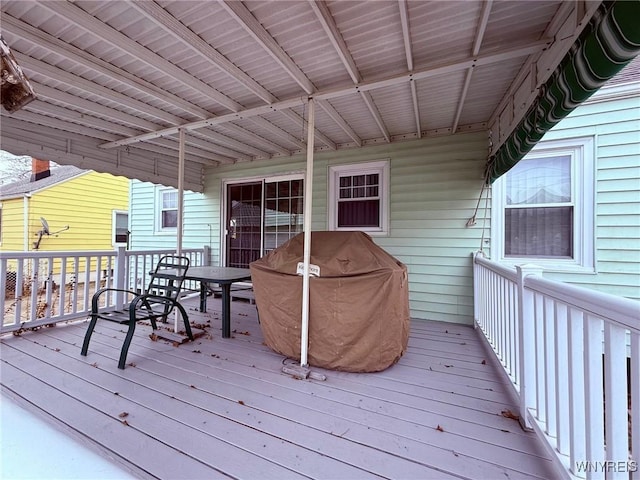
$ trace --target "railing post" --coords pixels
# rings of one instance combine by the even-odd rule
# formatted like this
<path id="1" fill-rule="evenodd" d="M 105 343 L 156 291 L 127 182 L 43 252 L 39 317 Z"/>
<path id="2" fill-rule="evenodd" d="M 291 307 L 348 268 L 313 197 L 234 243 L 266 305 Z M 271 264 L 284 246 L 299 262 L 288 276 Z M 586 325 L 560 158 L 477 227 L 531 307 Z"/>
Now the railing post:
<path id="1" fill-rule="evenodd" d="M 114 276 L 115 283 L 114 288 L 121 290 L 125 289 L 126 267 L 126 246 L 117 246 L 116 253 L 115 272 Z M 121 291 L 117 291 L 115 297 L 115 304 L 117 307 L 121 307 L 125 304 L 124 297 L 124 293 Z"/>
<path id="2" fill-rule="evenodd" d="M 210 266 L 211 264 L 211 247 L 207 245 L 204 245 L 203 254 L 202 265 L 205 266 Z"/>
<path id="3" fill-rule="evenodd" d="M 517 294 L 518 316 L 517 323 L 519 332 L 518 339 L 520 409 L 520 421 L 524 428 L 531 429 L 532 425 L 528 416 L 528 408 L 535 406 L 537 393 L 535 377 L 536 371 L 535 330 L 534 295 L 532 291 L 525 289 L 525 278 L 530 275 L 542 275 L 543 269 L 539 266 L 527 264 L 528 265 L 517 266 Z"/>

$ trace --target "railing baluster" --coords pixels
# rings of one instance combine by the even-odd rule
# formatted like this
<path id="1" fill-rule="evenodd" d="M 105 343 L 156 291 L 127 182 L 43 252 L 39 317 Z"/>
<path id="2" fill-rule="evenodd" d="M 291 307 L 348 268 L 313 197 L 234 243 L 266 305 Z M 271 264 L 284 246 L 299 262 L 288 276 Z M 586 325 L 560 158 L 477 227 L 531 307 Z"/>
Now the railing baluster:
<path id="1" fill-rule="evenodd" d="M 546 432 L 550 437 L 556 437 L 557 432 L 556 427 L 556 404 L 555 400 L 556 394 L 556 375 L 555 354 L 553 346 L 555 345 L 555 328 L 554 305 L 552 299 L 544 298 L 544 320 L 545 342 L 545 366 L 546 380 L 545 389 L 546 393 L 545 402 L 545 409 L 547 413 Z"/>
<path id="2" fill-rule="evenodd" d="M 584 334 L 584 371 L 585 393 L 585 429 L 586 449 L 585 458 L 580 460 L 597 462 L 605 460 L 604 415 L 603 364 L 603 341 L 602 337 L 603 323 L 600 319 L 586 314 Z M 586 477 L 590 480 L 601 480 L 605 478 L 604 471 L 589 470 Z"/>
<path id="3" fill-rule="evenodd" d="M 626 462 L 628 458 L 628 430 L 627 401 L 626 354 L 625 343 L 626 337 L 624 329 L 610 323 L 605 323 L 604 329 L 605 347 L 605 356 L 604 360 L 605 370 L 605 415 L 606 421 L 605 428 L 606 459 L 612 463 Z M 624 471 L 613 471 L 607 476 L 607 480 L 628 479 L 628 473 Z"/>
<path id="4" fill-rule="evenodd" d="M 631 380 L 630 384 L 631 392 L 631 407 L 630 411 L 632 452 L 631 458 L 635 465 L 636 469 L 632 473 L 632 480 L 640 480 L 640 333 L 631 332 L 630 339 L 630 370 L 629 375 Z"/>
<path id="5" fill-rule="evenodd" d="M 565 455 L 569 453 L 569 387 L 568 356 L 567 309 L 566 305 L 555 302 L 555 355 L 556 377 L 556 424 L 557 448 L 560 453 Z"/>
<path id="6" fill-rule="evenodd" d="M 72 312 L 75 313 L 78 311 L 78 297 L 79 275 L 79 257 L 75 255 L 74 260 L 74 272 L 73 295 L 73 305 Z"/>
<path id="7" fill-rule="evenodd" d="M 30 294 L 31 298 L 30 311 L 28 321 L 34 321 L 37 317 L 37 296 L 39 277 L 40 259 L 34 259 L 33 264 L 33 271 L 31 279 L 31 287 Z"/>
<path id="8" fill-rule="evenodd" d="M 536 386 L 536 397 L 537 419 L 542 424 L 547 423 L 546 398 L 546 390 L 544 387 L 546 383 L 545 354 L 544 297 L 536 292 L 534 297 L 536 340 L 535 356 Z M 530 365 L 524 365 L 523 369 L 530 369 Z"/>
<path id="9" fill-rule="evenodd" d="M 24 285 L 25 280 L 24 275 L 24 259 L 18 259 L 18 263 L 16 275 L 15 306 L 15 312 L 14 319 L 15 317 L 14 327 L 17 328 L 21 324 L 22 316 L 23 299 Z"/>
<path id="10" fill-rule="evenodd" d="M 584 374 L 584 324 L 582 312 L 570 307 L 568 313 L 568 339 L 569 343 L 568 376 L 569 383 L 568 387 L 569 393 L 569 427 L 570 467 L 572 472 L 577 476 L 584 477 L 584 472 L 577 472 L 577 462 L 582 461 L 586 458 L 585 435 L 585 417 L 586 419 L 584 390 L 585 385 Z"/>

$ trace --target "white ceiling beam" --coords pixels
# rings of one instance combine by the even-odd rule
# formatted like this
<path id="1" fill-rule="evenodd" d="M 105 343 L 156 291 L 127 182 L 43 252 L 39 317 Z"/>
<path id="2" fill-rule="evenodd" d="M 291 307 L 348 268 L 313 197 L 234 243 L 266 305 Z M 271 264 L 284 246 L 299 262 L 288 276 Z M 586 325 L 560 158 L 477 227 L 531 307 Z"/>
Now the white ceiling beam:
<path id="1" fill-rule="evenodd" d="M 463 60 L 444 63 L 412 72 L 409 72 L 384 79 L 366 82 L 356 85 L 314 93 L 313 98 L 321 100 L 327 100 L 353 94 L 406 83 L 419 79 L 435 77 L 467 69 L 474 65 L 486 65 L 499 62 L 506 59 L 522 57 L 545 48 L 551 40 L 546 39 L 521 47 L 514 47 L 489 54 Z M 196 130 L 202 128 L 276 112 L 283 112 L 287 109 L 300 106 L 307 102 L 306 98 L 295 97 L 291 99 L 282 100 L 273 104 L 247 109 L 240 112 L 223 115 L 181 125 L 180 127 L 189 130 Z M 169 127 L 158 131 L 107 143 L 100 146 L 104 148 L 114 148 L 118 146 L 130 144 L 160 136 L 165 136 L 177 133 L 179 127 Z"/>
<path id="2" fill-rule="evenodd" d="M 401 22 L 403 40 L 407 64 L 407 69 L 410 73 L 414 67 L 409 21 L 408 6 L 406 0 L 398 0 L 399 4 L 399 10 Z M 417 138 L 421 138 L 422 134 L 421 121 L 417 91 L 416 81 L 411 81 L 410 85 L 414 117 L 416 125 L 416 130 Z"/>
<path id="3" fill-rule="evenodd" d="M 216 131 L 215 134 L 215 140 L 212 139 L 216 144 L 224 146 L 238 152 L 238 158 L 242 158 L 249 161 L 250 157 L 270 157 L 270 154 L 251 145 L 242 142 L 228 136 L 220 132 Z M 220 126 L 226 128 L 228 124 L 225 124 Z M 207 130 L 200 132 L 206 134 Z"/>
<path id="4" fill-rule="evenodd" d="M 111 79 L 133 88 L 144 94 L 149 95 L 166 103 L 171 106 L 182 110 L 199 118 L 207 118 L 211 116 L 210 112 L 195 105 L 132 74 L 63 41 L 8 15 L 3 15 L 2 24 L 3 31 L 9 32 L 19 37 L 62 57 L 77 63 Z"/>
<path id="5" fill-rule="evenodd" d="M 137 60 L 153 68 L 162 73 L 178 80 L 190 87 L 200 94 L 208 97 L 233 112 L 241 110 L 242 106 L 225 95 L 203 82 L 185 72 L 180 68 L 152 51 L 132 40 L 123 34 L 69 2 L 42 2 L 41 5 L 60 16 L 67 22 L 71 22 L 84 30 L 100 37 L 112 45 L 117 47 Z"/>
<path id="6" fill-rule="evenodd" d="M 130 126 L 139 130 L 148 131 L 157 131 L 161 126 L 155 123 L 115 109 L 113 108 L 97 104 L 92 101 L 75 96 L 71 94 L 34 81 L 30 80 L 37 94 L 37 100 L 46 100 L 53 103 L 61 103 L 70 107 L 86 112 L 91 115 L 103 117 Z"/>
<path id="7" fill-rule="evenodd" d="M 15 58 L 24 70 L 31 71 L 35 73 L 60 82 L 64 82 L 73 88 L 81 89 L 87 92 L 112 101 L 117 103 L 127 108 L 133 109 L 169 124 L 176 125 L 185 122 L 182 118 L 110 89 L 42 61 L 14 51 Z"/>
<path id="8" fill-rule="evenodd" d="M 364 92 L 360 92 L 360 95 L 372 115 L 374 119 L 385 139 L 388 144 L 391 140 L 391 137 L 377 108 L 369 90 Z"/>
<path id="9" fill-rule="evenodd" d="M 255 18 L 242 2 L 234 0 L 226 0 L 220 3 L 225 9 L 244 29 L 286 72 L 308 95 L 316 91 L 315 87 L 307 77 L 266 30 Z"/>
<path id="10" fill-rule="evenodd" d="M 412 71 L 414 67 L 413 63 L 412 46 L 410 34 L 409 22 L 408 13 L 408 6 L 406 0 L 398 0 L 399 4 L 399 10 L 401 22 L 403 40 L 404 44 L 407 63 L 407 67 L 408 71 Z"/>
<path id="11" fill-rule="evenodd" d="M 331 43 L 336 51 L 353 82 L 357 84 L 361 81 L 361 77 L 357 67 L 341 34 L 338 29 L 333 17 L 324 1 L 307 0 Z"/>
<path id="12" fill-rule="evenodd" d="M 420 112 L 419 105 L 416 82 L 412 81 L 410 84 L 413 108 L 416 125 L 416 132 L 417 138 L 422 138 L 422 132 Z"/>
<path id="13" fill-rule="evenodd" d="M 20 112 L 15 112 L 15 118 L 34 124 L 43 125 L 63 131 L 103 140 L 108 140 L 117 138 L 116 134 L 105 131 L 97 133 L 93 128 L 103 128 L 104 126 L 99 119 L 43 102 L 32 102 Z M 151 142 L 143 142 L 136 145 L 139 149 L 168 156 L 178 149 L 176 143 L 163 139 L 156 139 Z M 222 162 L 214 160 L 209 152 L 189 147 L 188 159 L 197 163 L 215 166 Z M 224 163 L 232 163 L 232 160 L 228 160 Z"/>
<path id="14" fill-rule="evenodd" d="M 481 46 L 488 22 L 492 6 L 493 0 L 486 0 L 483 4 L 472 49 L 472 57 L 478 56 Z M 463 87 L 458 103 L 457 108 L 452 127 L 452 133 L 456 133 L 456 132 L 464 105 L 473 73 L 473 67 L 467 70 Z"/>
<path id="15" fill-rule="evenodd" d="M 218 68 L 267 103 L 274 103 L 278 99 L 252 78 L 236 66 L 224 56 L 154 1 L 136 1 L 128 0 L 129 4 L 144 14 L 171 35 L 180 41 L 189 49 L 196 53 L 205 57 Z"/>
<path id="16" fill-rule="evenodd" d="M 362 140 L 356 133 L 348 123 L 343 119 L 335 109 L 328 101 L 324 100 L 319 100 L 317 103 L 331 118 L 335 123 L 339 125 L 356 144 L 360 147 L 362 146 Z"/>
<path id="17" fill-rule="evenodd" d="M 263 118 L 258 116 L 254 116 L 246 119 L 267 131 L 272 135 L 292 144 L 299 148 L 305 148 L 305 144 L 302 140 L 287 132 Z"/>
<path id="18" fill-rule="evenodd" d="M 352 80 L 354 84 L 358 84 L 362 80 L 361 75 L 353 58 L 340 32 L 328 7 L 324 1 L 307 0 L 326 34 Z M 318 102 L 321 107 L 340 128 L 360 146 L 362 145 L 362 140 L 334 108 L 326 100 Z"/>
<path id="19" fill-rule="evenodd" d="M 87 123 L 93 123 L 99 116 L 103 122 L 107 122 L 111 119 L 119 123 L 110 122 L 112 131 L 126 136 L 123 129 L 129 129 L 131 136 L 135 130 L 145 129 L 151 131 L 155 131 L 160 127 L 158 125 L 109 107 L 103 106 L 36 82 L 32 82 L 33 87 L 38 93 L 38 97 L 31 106 L 41 108 L 39 104 L 48 102 L 66 105 L 68 110 L 72 110 L 83 117 Z M 193 136 L 187 137 L 187 145 L 193 145 L 207 152 L 206 158 L 213 159 L 217 163 L 233 163 L 233 158 L 220 155 L 215 152 L 215 145 Z"/>

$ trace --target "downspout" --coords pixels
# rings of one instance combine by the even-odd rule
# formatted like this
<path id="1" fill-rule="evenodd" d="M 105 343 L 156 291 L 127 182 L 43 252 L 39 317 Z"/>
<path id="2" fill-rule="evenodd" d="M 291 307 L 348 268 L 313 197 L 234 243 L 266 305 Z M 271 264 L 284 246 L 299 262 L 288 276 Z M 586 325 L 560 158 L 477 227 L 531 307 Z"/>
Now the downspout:
<path id="1" fill-rule="evenodd" d="M 23 197 L 23 251 L 27 252 L 30 250 L 29 245 L 29 199 L 31 198 L 31 194 L 25 194 Z"/>

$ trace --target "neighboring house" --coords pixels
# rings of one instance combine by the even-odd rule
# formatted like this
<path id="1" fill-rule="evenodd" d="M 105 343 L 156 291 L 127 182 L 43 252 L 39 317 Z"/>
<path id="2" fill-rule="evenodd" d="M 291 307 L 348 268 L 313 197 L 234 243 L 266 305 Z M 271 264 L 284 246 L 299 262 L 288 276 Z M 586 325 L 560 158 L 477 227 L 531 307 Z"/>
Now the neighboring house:
<path id="1" fill-rule="evenodd" d="M 544 267 L 545 277 L 613 294 L 640 300 L 640 61 L 636 60 L 546 134 L 541 142 L 516 166 L 492 185 L 491 258 L 509 264 L 532 263 Z"/>
<path id="2" fill-rule="evenodd" d="M 73 166 L 61 166 L 51 169 L 49 162 L 33 159 L 31 178 L 3 185 L 0 189 L 0 249 L 4 251 L 23 251 L 106 250 L 127 244 L 129 195 L 129 180 L 123 177 L 83 170 Z"/>

